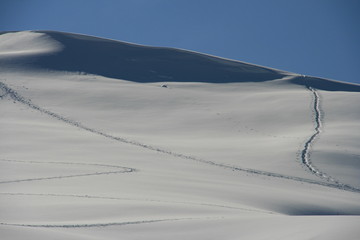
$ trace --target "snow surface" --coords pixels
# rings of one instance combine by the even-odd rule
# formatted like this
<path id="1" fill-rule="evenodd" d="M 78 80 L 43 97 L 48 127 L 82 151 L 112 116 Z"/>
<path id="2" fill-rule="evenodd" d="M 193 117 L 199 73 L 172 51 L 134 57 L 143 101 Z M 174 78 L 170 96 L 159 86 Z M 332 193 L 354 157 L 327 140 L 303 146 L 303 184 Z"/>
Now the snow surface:
<path id="1" fill-rule="evenodd" d="M 357 104 L 360 100 L 360 86 L 290 73 L 255 65 L 177 49 L 149 47 L 94 37 L 67 33 L 39 31 L 5 32 L 0 35 L 0 142 L 0 239 L 357 239 L 360 234 L 360 110 Z"/>

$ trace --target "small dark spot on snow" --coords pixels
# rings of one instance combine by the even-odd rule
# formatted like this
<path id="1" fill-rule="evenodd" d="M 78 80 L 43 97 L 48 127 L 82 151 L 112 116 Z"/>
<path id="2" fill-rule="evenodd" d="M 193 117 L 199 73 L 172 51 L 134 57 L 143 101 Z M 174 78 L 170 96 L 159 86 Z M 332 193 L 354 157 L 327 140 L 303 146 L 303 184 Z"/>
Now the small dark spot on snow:
<path id="1" fill-rule="evenodd" d="M 164 84 L 165 85 L 163 85 L 160 87 L 167 88 L 168 88 L 168 86 Z"/>

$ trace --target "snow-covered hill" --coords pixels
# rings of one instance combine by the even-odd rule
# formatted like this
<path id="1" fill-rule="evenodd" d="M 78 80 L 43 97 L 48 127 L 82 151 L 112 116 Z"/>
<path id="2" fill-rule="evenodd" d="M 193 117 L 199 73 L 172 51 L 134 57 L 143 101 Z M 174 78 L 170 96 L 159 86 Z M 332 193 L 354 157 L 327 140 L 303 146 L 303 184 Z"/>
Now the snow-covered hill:
<path id="1" fill-rule="evenodd" d="M 306 76 L 178 49 L 149 47 L 76 34 L 44 31 L 5 32 L 0 35 L 0 148 L 0 233 L 2 239 L 300 239 L 356 239 L 360 234 L 360 130 L 359 85 Z"/>

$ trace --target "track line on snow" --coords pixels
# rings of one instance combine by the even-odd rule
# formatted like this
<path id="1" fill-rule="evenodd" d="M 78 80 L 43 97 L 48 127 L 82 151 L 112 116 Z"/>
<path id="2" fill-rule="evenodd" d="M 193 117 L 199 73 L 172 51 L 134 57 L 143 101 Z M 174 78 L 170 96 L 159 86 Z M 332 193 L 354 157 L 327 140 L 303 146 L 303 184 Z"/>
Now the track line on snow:
<path id="1" fill-rule="evenodd" d="M 321 117 L 321 113 L 319 103 L 320 105 L 320 99 L 318 94 L 316 90 L 308 86 L 307 85 L 307 89 L 313 94 L 313 99 L 314 99 L 312 108 L 313 107 L 315 123 L 315 127 L 314 132 L 306 142 L 305 141 L 304 147 L 301 153 L 301 158 L 302 162 L 311 172 L 320 177 L 323 177 L 323 175 L 316 167 L 312 165 L 312 163 L 310 159 L 310 151 L 313 144 L 317 137 L 320 135 L 322 126 Z"/>
<path id="2" fill-rule="evenodd" d="M 188 205 L 208 207 L 222 208 L 250 212 L 254 212 L 270 214 L 278 214 L 273 212 L 255 209 L 244 208 L 232 206 L 215 204 L 211 203 L 188 202 L 184 201 L 171 201 L 154 199 L 146 198 L 147 199 L 117 197 L 99 196 L 89 195 L 67 194 L 55 194 L 47 193 L 49 194 L 41 193 L 28 193 L 0 192 L 0 195 L 9 196 L 27 196 L 50 197 L 67 197 L 72 198 L 95 199 L 107 200 L 124 201 L 128 201 L 149 202 L 158 203 L 175 204 Z"/>
<path id="3" fill-rule="evenodd" d="M 61 179 L 79 177 L 93 176 L 106 175 L 112 174 L 129 173 L 137 171 L 136 169 L 132 168 L 118 166 L 114 165 L 98 164 L 86 163 L 64 162 L 52 162 L 30 161 L 10 160 L 4 159 L 0 159 L 1 162 L 13 162 L 18 163 L 39 164 L 45 164 L 64 165 L 68 165 L 89 166 L 94 166 L 98 167 L 113 168 L 120 169 L 122 170 L 110 171 L 102 171 L 87 173 L 79 174 L 63 175 L 57 176 L 41 177 L 35 178 L 19 179 L 0 181 L 0 184 L 17 183 L 21 182 L 38 181 L 56 179 Z"/>
<path id="4" fill-rule="evenodd" d="M 86 126 L 78 122 L 71 120 L 56 113 L 54 113 L 37 105 L 26 99 L 2 82 L 0 82 L 0 88 L 5 92 L 4 96 L 8 96 L 15 101 L 19 102 L 31 108 L 49 116 L 56 119 L 76 127 L 113 140 L 124 143 L 132 145 L 153 151 L 173 156 L 179 158 L 198 162 L 235 171 L 239 171 L 259 175 L 278 178 L 291 180 L 300 182 L 313 184 L 340 189 L 348 191 L 356 192 L 360 193 L 360 189 L 344 184 L 339 184 L 335 182 L 323 182 L 314 180 L 291 176 L 275 173 L 253 169 L 246 168 L 242 168 L 234 166 L 219 163 L 179 153 L 174 152 L 164 149 L 160 148 L 150 145 L 127 139 L 122 137 L 117 137 L 100 131 Z"/>
<path id="5" fill-rule="evenodd" d="M 319 177 L 329 182 L 331 182 L 339 186 L 340 187 L 348 188 L 349 186 L 340 182 L 327 174 L 321 171 L 316 167 L 313 164 L 310 157 L 311 153 L 311 149 L 313 146 L 316 139 L 318 138 L 322 131 L 322 121 L 321 108 L 320 104 L 321 99 L 317 91 L 313 88 L 309 86 L 305 86 L 313 95 L 313 105 L 312 103 L 315 126 L 314 131 L 314 132 L 306 142 L 305 142 L 303 150 L 301 152 L 301 160 L 304 165 L 314 174 Z"/>
<path id="6" fill-rule="evenodd" d="M 129 225 L 146 224 L 150 223 L 167 222 L 171 221 L 190 220 L 195 220 L 195 218 L 176 218 L 172 219 L 165 219 L 145 220 L 135 221 L 119 222 L 115 222 L 95 223 L 73 224 L 30 224 L 8 223 L 0 223 L 0 225 L 9 226 L 23 227 L 42 228 L 97 228 L 101 227 L 120 226 Z"/>

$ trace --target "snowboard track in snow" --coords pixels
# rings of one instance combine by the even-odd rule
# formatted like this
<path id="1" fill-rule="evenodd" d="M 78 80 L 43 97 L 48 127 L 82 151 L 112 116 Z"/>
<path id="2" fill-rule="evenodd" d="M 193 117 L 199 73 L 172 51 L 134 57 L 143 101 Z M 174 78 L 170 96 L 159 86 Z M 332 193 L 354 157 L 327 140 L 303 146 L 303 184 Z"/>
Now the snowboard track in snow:
<path id="1" fill-rule="evenodd" d="M 0 89 L 4 92 L 2 95 L 2 100 L 8 95 L 13 101 L 21 103 L 36 111 L 48 115 L 53 118 L 76 127 L 83 130 L 120 142 L 132 145 L 168 155 L 179 158 L 198 162 L 230 170 L 271 177 L 290 180 L 300 182 L 324 186 L 354 192 L 360 193 L 360 189 L 351 186 L 346 184 L 340 184 L 337 182 L 319 181 L 276 173 L 246 168 L 242 168 L 237 166 L 233 166 L 215 162 L 180 153 L 175 152 L 139 142 L 120 137 L 114 136 L 86 126 L 76 121 L 67 118 L 37 105 L 28 100 L 22 96 L 16 91 L 9 87 L 4 83 L 0 81 Z M 306 146 L 303 151 L 304 156 L 309 156 L 310 147 L 314 140 L 318 134 L 316 132 L 307 142 Z M 318 97 L 315 103 L 318 107 Z M 315 91 L 315 95 L 318 96 Z"/>

